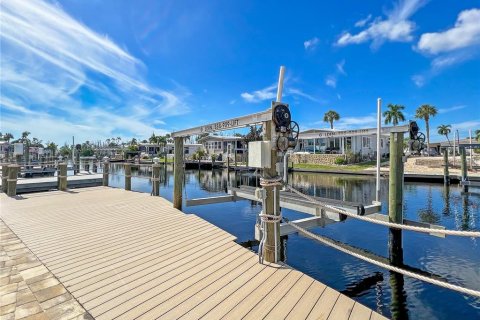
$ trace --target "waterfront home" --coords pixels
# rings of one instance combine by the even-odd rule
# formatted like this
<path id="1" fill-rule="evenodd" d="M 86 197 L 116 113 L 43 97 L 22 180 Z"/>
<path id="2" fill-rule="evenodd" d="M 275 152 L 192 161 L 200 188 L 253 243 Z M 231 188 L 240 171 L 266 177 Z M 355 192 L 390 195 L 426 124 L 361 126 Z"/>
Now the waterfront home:
<path id="1" fill-rule="evenodd" d="M 10 143 L 6 141 L 0 141 L 0 159 L 6 159 L 9 153 Z"/>
<path id="2" fill-rule="evenodd" d="M 185 143 L 184 146 L 184 155 L 188 157 L 195 153 L 199 150 L 203 149 L 203 145 L 201 144 Z M 167 143 L 165 149 L 167 155 L 172 155 L 173 157 L 174 151 L 174 143 Z"/>
<path id="3" fill-rule="evenodd" d="M 369 158 L 373 159 L 376 155 L 377 146 L 376 143 L 376 128 L 368 128 L 366 129 L 345 130 L 323 129 L 313 129 L 304 131 L 299 134 L 299 142 L 296 151 L 317 154 L 334 154 L 343 155 L 350 151 L 353 153 L 358 154 L 364 158 Z M 386 156 L 389 151 L 389 134 L 391 127 L 382 128 L 380 143 L 380 148 L 382 156 Z"/>
<path id="4" fill-rule="evenodd" d="M 204 147 L 205 151 L 209 154 L 213 154 L 225 156 L 227 155 L 229 146 L 230 146 L 230 156 L 237 155 L 243 155 L 246 151 L 246 145 L 243 137 L 237 136 L 220 136 L 210 135 L 200 139 L 200 140 Z"/>

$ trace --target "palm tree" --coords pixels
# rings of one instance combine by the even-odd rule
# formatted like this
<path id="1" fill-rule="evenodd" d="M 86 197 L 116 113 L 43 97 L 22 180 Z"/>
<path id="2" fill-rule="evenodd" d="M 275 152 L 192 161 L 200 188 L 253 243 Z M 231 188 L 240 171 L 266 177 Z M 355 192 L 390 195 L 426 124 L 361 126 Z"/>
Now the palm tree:
<path id="1" fill-rule="evenodd" d="M 451 125 L 441 125 L 437 127 L 438 131 L 438 134 L 443 135 L 445 135 L 449 144 L 451 144 L 447 135 L 451 133 Z"/>
<path id="2" fill-rule="evenodd" d="M 419 119 L 423 119 L 425 122 L 426 127 L 427 147 L 427 155 L 429 151 L 429 142 L 430 144 L 429 135 L 429 123 L 430 117 L 434 117 L 437 113 L 437 108 L 434 106 L 428 104 L 424 104 L 417 108 L 415 117 Z"/>
<path id="3" fill-rule="evenodd" d="M 340 118 L 340 116 L 336 111 L 330 110 L 324 114 L 324 116 L 323 121 L 326 122 L 330 123 L 330 126 L 332 130 L 333 128 L 333 123 L 334 121 L 338 121 Z"/>
<path id="4" fill-rule="evenodd" d="M 404 114 L 400 111 L 405 109 L 406 108 L 402 105 L 394 104 L 390 104 L 386 107 L 390 110 L 384 111 L 383 115 L 385 118 L 385 124 L 388 124 L 393 123 L 393 127 L 394 126 L 398 125 L 399 122 L 404 122 L 405 120 Z"/>
<path id="5" fill-rule="evenodd" d="M 24 131 L 24 133 L 23 131 L 21 135 L 22 137 L 22 141 L 28 140 L 28 136 L 32 133 L 28 131 Z"/>
<path id="6" fill-rule="evenodd" d="M 475 132 L 476 140 L 480 142 L 480 130 L 475 130 Z"/>
<path id="7" fill-rule="evenodd" d="M 11 142 L 9 141 L 15 137 L 10 133 L 6 133 L 3 135 L 3 139 L 8 142 Z"/>

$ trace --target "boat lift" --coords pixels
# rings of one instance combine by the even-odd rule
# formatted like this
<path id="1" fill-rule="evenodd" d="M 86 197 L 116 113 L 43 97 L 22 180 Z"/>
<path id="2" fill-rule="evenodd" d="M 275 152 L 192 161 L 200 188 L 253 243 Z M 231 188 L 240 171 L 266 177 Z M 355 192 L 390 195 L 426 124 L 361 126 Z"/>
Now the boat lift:
<path id="1" fill-rule="evenodd" d="M 176 208 L 181 209 L 182 203 L 183 149 L 183 139 L 192 135 L 237 129 L 259 124 L 263 126 L 264 141 L 249 142 L 249 165 L 263 169 L 263 180 L 267 182 L 261 190 L 246 186 L 238 188 L 228 188 L 228 195 L 186 200 L 186 207 L 244 200 L 261 202 L 264 206 L 262 214 L 267 221 L 267 229 L 270 234 L 274 232 L 274 239 L 267 239 L 265 257 L 268 262 L 278 262 L 279 237 L 296 232 L 292 227 L 284 223 L 280 224 L 281 218 L 280 208 L 286 208 L 312 215 L 312 217 L 293 221 L 296 225 L 306 228 L 322 226 L 346 220 L 346 216 L 335 212 L 331 212 L 290 192 L 280 190 L 276 185 L 281 185 L 287 181 L 282 182 L 282 160 L 287 152 L 295 148 L 298 140 L 298 126 L 291 118 L 289 106 L 281 102 L 285 67 L 281 66 L 280 71 L 276 102 L 272 102 L 271 108 L 261 112 L 208 124 L 171 133 L 175 141 L 174 192 L 173 202 Z M 379 200 L 380 180 L 380 147 L 377 143 L 376 197 L 372 204 L 361 204 L 330 199 L 317 198 L 332 206 L 382 221 L 388 220 L 388 216 L 381 213 L 381 204 Z M 377 132 L 385 135 L 385 131 L 403 133 L 409 132 L 412 136 L 412 124 L 381 129 L 379 120 Z M 403 219 L 404 224 L 426 227 L 433 229 L 431 235 L 442 236 L 433 231 L 445 227 Z M 262 238 L 262 228 L 257 224 L 255 233 L 257 241 Z M 380 108 L 381 100 L 377 99 L 378 119 L 381 115 Z M 346 135 L 344 131 L 329 133 L 336 136 Z"/>

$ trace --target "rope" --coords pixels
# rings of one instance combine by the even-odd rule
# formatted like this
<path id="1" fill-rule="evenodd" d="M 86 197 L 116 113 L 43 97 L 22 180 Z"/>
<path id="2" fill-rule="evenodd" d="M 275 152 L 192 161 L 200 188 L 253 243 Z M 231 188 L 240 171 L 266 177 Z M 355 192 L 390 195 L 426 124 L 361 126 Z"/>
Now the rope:
<path id="1" fill-rule="evenodd" d="M 282 177 L 278 176 L 277 177 L 271 178 L 260 178 L 260 185 L 264 187 L 267 186 L 283 186 Z"/>
<path id="2" fill-rule="evenodd" d="M 291 222 L 284 218 L 284 221 L 295 229 L 308 236 L 326 245 L 336 249 L 342 252 L 350 255 L 362 260 L 391 271 L 395 272 L 426 282 L 448 289 L 473 296 L 480 297 L 480 291 L 475 290 L 462 287 L 439 280 L 426 276 L 420 275 L 410 271 L 384 263 L 374 259 L 366 257 L 360 254 L 354 252 L 336 244 L 331 240 L 329 240 L 323 237 L 308 231 L 305 229 Z"/>
<path id="3" fill-rule="evenodd" d="M 473 237 L 480 237 L 480 232 L 478 231 L 445 230 L 441 229 L 434 229 L 423 227 L 414 226 L 384 221 L 379 220 L 365 216 L 360 216 L 342 209 L 321 202 L 293 188 L 291 185 L 285 184 L 286 187 L 293 192 L 310 201 L 317 205 L 330 210 L 337 213 L 345 215 L 349 217 L 368 222 L 381 225 L 392 228 L 412 231 L 426 233 L 435 233 L 454 236 Z"/>

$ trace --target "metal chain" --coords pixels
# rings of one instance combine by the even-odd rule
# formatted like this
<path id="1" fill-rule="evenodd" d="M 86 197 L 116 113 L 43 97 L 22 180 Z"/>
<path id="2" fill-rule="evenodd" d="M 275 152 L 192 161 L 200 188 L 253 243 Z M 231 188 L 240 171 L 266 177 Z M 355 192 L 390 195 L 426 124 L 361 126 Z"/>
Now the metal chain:
<path id="1" fill-rule="evenodd" d="M 308 236 L 324 244 L 333 248 L 362 260 L 386 269 L 426 282 L 445 288 L 473 296 L 480 297 L 480 291 L 475 290 L 462 287 L 429 277 L 417 274 L 413 272 L 381 262 L 377 260 L 370 258 L 364 256 L 360 254 L 354 252 L 336 244 L 331 240 L 329 240 L 323 237 L 308 231 L 305 229 L 289 221 L 288 219 L 284 218 L 284 221 L 295 229 Z"/>
<path id="2" fill-rule="evenodd" d="M 286 188 L 317 205 L 330 210 L 337 213 L 345 215 L 349 217 L 368 222 L 385 226 L 392 228 L 412 231 L 426 233 L 434 233 L 454 236 L 473 237 L 480 237 L 480 231 L 470 231 L 452 230 L 434 229 L 423 227 L 414 226 L 395 223 L 384 221 L 379 220 L 365 216 L 361 216 L 333 206 L 319 201 L 314 198 L 303 193 L 297 190 L 290 185 L 285 183 Z"/>

